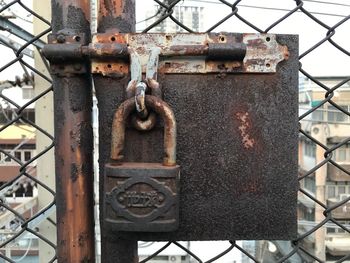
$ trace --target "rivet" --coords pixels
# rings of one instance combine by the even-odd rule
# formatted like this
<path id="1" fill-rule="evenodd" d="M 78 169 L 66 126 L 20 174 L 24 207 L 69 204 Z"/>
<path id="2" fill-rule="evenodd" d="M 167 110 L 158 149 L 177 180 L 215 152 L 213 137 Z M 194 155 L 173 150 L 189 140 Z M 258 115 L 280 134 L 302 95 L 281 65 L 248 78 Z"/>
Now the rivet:
<path id="1" fill-rule="evenodd" d="M 66 40 L 64 35 L 61 34 L 57 36 L 57 42 L 60 43 L 64 43 Z"/>

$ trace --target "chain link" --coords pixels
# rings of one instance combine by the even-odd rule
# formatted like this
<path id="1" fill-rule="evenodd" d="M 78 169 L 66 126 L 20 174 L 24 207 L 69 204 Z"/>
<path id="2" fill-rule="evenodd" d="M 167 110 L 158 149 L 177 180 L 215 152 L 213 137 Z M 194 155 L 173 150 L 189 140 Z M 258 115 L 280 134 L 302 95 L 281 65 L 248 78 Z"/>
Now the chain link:
<path id="1" fill-rule="evenodd" d="M 0 68 L 0 113 L 2 122 L 0 126 L 0 138 L 13 127 L 21 128 L 24 124 L 47 138 L 49 143 L 45 149 L 27 158 L 20 157 L 16 152 L 20 149 L 28 149 L 33 143 L 26 142 L 18 148 L 10 149 L 5 145 L 0 145 L 1 162 L 10 163 L 18 167 L 18 173 L 0 186 L 0 215 L 7 215 L 13 219 L 1 226 L 0 247 L 3 251 L 12 246 L 25 235 L 37 238 L 52 248 L 53 255 L 49 262 L 54 262 L 56 258 L 54 254 L 57 246 L 48 237 L 38 231 L 38 222 L 45 220 L 54 224 L 50 216 L 55 204 L 55 192 L 32 173 L 33 167 L 37 168 L 36 161 L 46 154 L 54 147 L 54 137 L 29 117 L 27 112 L 36 103 L 40 101 L 52 92 L 51 79 L 34 66 L 31 50 L 36 50 L 40 53 L 43 44 L 40 38 L 51 31 L 50 23 L 44 18 L 19 0 L 13 1 L 0 1 L 0 20 L 1 34 L 0 43 L 9 55 L 3 56 Z M 338 112 L 349 118 L 350 112 L 336 103 L 334 99 L 338 91 L 346 87 L 350 81 L 350 77 L 345 78 L 332 87 L 323 83 L 301 64 L 302 59 L 309 57 L 311 53 L 325 45 L 329 45 L 348 59 L 350 55 L 350 50 L 336 42 L 337 30 L 345 24 L 349 26 L 350 15 L 343 15 L 339 21 L 332 25 L 328 25 L 317 17 L 314 12 L 305 7 L 308 0 L 290 0 L 285 2 L 294 6 L 265 29 L 254 21 L 246 18 L 241 9 L 246 0 L 238 0 L 233 3 L 223 0 L 212 1 L 202 1 L 221 5 L 222 12 L 227 11 L 222 17 L 216 13 L 218 21 L 204 31 L 209 32 L 214 31 L 231 19 L 236 19 L 255 32 L 266 33 L 271 31 L 277 27 L 282 27 L 284 22 L 289 18 L 302 16 L 312 21 L 325 31 L 316 43 L 309 43 L 309 47 L 299 55 L 300 65 L 300 74 L 309 80 L 324 92 L 324 98 L 311 108 L 301 114 L 299 118 L 299 122 L 308 121 L 311 115 L 318 112 L 326 105 L 330 105 Z M 349 225 L 335 219 L 332 212 L 350 203 L 350 197 L 330 204 L 319 200 L 305 188 L 301 186 L 298 193 L 323 211 L 324 219 L 320 222 L 315 222 L 306 229 L 300 232 L 298 238 L 290 241 L 290 249 L 283 254 L 276 254 L 276 262 L 290 262 L 295 255 L 299 255 L 306 262 L 325 262 L 305 245 L 307 240 L 313 237 L 317 230 L 331 224 L 349 235 L 350 231 Z M 24 187 L 43 188 L 51 197 L 52 201 L 42 209 L 32 213 L 29 217 L 17 211 L 15 207 L 6 201 L 11 195 L 16 195 L 19 189 L 26 189 Z M 312 135 L 300 125 L 300 135 L 324 150 L 324 159 L 306 172 L 300 172 L 299 180 L 301 185 L 308 179 L 315 179 L 315 172 L 324 166 L 330 164 L 349 176 L 348 168 L 334 159 L 334 152 L 350 142 L 350 138 L 344 138 L 332 146 L 326 145 Z M 179 0 L 154 0 L 157 10 L 156 14 L 149 18 L 150 23 L 141 32 L 147 32 L 162 24 L 166 20 L 171 20 L 179 27 L 179 31 L 194 32 L 191 26 L 187 25 L 175 14 L 176 7 L 187 2 Z M 251 262 L 258 262 L 262 260 L 233 241 L 227 241 L 227 248 L 210 260 L 204 261 L 189 249 L 177 242 L 168 242 L 160 249 L 140 262 L 149 262 L 172 245 L 181 249 L 192 258 L 193 262 L 217 262 L 224 256 L 233 251 L 239 252 Z M 8 95 L 6 90 L 24 85 L 34 81 L 31 74 L 35 74 L 34 83 L 40 79 L 47 82 L 47 89 L 24 103 Z M 47 27 L 42 32 L 36 35 L 32 35 L 24 30 L 18 30 L 15 25 L 19 26 L 23 23 L 29 23 L 33 17 Z M 6 73 L 19 67 L 24 70 L 24 78 L 3 79 Z M 153 92 L 159 92 L 159 84 L 152 72 L 152 77 L 147 76 L 146 82 Z M 0 252 L 0 257 L 6 262 L 17 262 L 8 254 Z M 350 253 L 340 258 L 335 262 L 343 262 L 350 259 Z M 303 28 L 295 28 L 296 32 L 301 32 Z M 19 17 L 21 21 L 17 21 L 13 16 Z M 42 62 L 47 66 L 46 59 Z M 9 56 L 14 54 L 14 59 Z M 52 172 L 46 171 L 47 175 Z"/>

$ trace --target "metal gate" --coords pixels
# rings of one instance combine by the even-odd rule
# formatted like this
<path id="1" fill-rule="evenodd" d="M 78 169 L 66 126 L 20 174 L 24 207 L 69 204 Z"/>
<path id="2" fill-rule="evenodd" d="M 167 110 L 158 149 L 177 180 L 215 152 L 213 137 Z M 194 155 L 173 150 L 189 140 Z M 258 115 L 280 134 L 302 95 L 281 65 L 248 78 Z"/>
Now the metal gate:
<path id="1" fill-rule="evenodd" d="M 52 24 L 45 18 L 47 10 L 41 10 L 39 1 L 33 1 L 33 7 L 24 0 L 1 1 L 0 22 L 1 35 L 0 42 L 5 47 L 4 54 L 15 54 L 11 57 L 5 55 L 1 65 L 1 99 L 2 121 L 0 131 L 1 172 L 2 182 L 0 189 L 2 201 L 0 257 L 6 262 L 18 262 L 22 256 L 39 253 L 42 262 L 93 262 L 95 258 L 93 179 L 93 139 L 91 114 L 93 102 L 92 81 L 88 73 L 90 69 L 86 61 L 71 61 L 52 69 L 55 73 L 53 88 L 44 68 L 48 64 L 40 52 L 45 43 L 40 38 L 51 32 L 56 33 L 61 30 L 66 33 L 57 39 L 58 43 L 89 43 L 91 38 L 90 23 L 90 1 L 52 1 Z M 235 32 L 236 25 L 246 32 L 300 34 L 299 73 L 299 119 L 300 123 L 299 146 L 299 181 L 300 185 L 298 207 L 299 226 L 297 238 L 288 242 L 268 241 L 255 241 L 253 249 L 238 240 L 227 241 L 227 247 L 222 248 L 223 252 L 210 259 L 203 259 L 184 244 L 172 239 L 152 255 L 140 258 L 141 262 L 157 259 L 157 255 L 171 246 L 175 246 L 185 251 L 185 260 L 196 262 L 218 262 L 233 251 L 239 251 L 247 262 L 323 262 L 327 261 L 344 262 L 350 258 L 350 252 L 347 245 L 350 238 L 350 226 L 349 203 L 350 199 L 348 138 L 349 112 L 347 93 L 350 79 L 348 71 L 344 70 L 349 63 L 349 49 L 344 39 L 345 29 L 349 27 L 349 5 L 344 2 L 332 2 L 308 0 L 266 4 L 243 1 L 154 1 L 153 9 L 142 18 L 135 17 L 135 1 L 105 1 L 100 1 L 98 21 L 98 32 L 104 32 L 116 27 L 120 32 L 134 32 L 141 23 L 143 32 L 152 31 L 173 30 L 183 32 L 205 31 L 219 33 L 228 22 Z M 138 260 L 137 241 L 122 239 L 113 242 L 102 242 L 102 262 L 134 262 Z M 187 21 L 185 8 L 196 7 L 201 3 L 208 9 L 220 8 L 225 14 L 215 13 L 215 22 L 204 29 L 199 27 L 200 21 L 206 21 L 200 7 L 189 12 L 196 15 Z M 52 119 L 51 112 L 43 102 L 53 93 L 55 103 L 55 139 L 47 125 L 47 119 Z M 49 158 L 55 140 L 56 162 L 56 191 L 48 178 L 53 178 L 52 168 L 47 168 L 47 164 L 54 161 Z M 316 27 L 311 35 L 304 27 L 290 28 L 289 20 L 311 22 Z M 8 92 L 15 88 L 25 93 L 30 86 L 34 86 L 36 94 L 23 101 L 18 96 Z M 101 76 L 95 76 L 94 81 L 101 87 L 110 88 L 111 82 Z M 14 129 L 29 129 L 37 133 L 34 137 Z M 310 63 L 315 53 L 322 59 L 317 65 Z M 13 71 L 24 71 L 24 77 L 14 78 Z M 28 241 L 23 250 L 13 248 L 22 246 L 20 240 Z M 57 243 L 51 229 L 57 225 Z M 35 240 L 40 240 L 40 250 L 35 249 Z M 34 29 L 23 23 L 33 20 Z M 106 136 L 104 129 L 100 127 L 100 136 Z M 100 116 L 106 116 L 111 113 L 100 111 Z M 56 204 L 57 218 L 52 214 Z M 35 120 L 30 113 L 35 108 Z M 279 100 L 280 104 L 289 102 Z"/>

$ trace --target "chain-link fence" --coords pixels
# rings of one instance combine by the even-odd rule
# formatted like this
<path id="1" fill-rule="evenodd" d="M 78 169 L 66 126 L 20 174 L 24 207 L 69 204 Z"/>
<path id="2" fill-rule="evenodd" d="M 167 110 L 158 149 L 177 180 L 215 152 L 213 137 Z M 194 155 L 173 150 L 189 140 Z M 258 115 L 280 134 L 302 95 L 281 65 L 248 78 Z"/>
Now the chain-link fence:
<path id="1" fill-rule="evenodd" d="M 49 165 L 43 164 L 50 154 L 52 155 L 53 141 L 52 128 L 43 122 L 43 118 L 52 119 L 52 110 L 48 107 L 40 113 L 39 108 L 43 110 L 47 105 L 43 104 L 52 91 L 51 81 L 47 69 L 48 65 L 40 52 L 45 43 L 41 38 L 51 31 L 49 19 L 47 11 L 39 14 L 32 8 L 39 5 L 30 1 L 1 1 L 0 14 L 1 70 L 1 103 L 0 145 L 1 159 L 0 163 L 1 193 L 1 252 L 0 257 L 6 262 L 33 262 L 38 257 L 39 249 L 48 246 L 51 255 L 47 261 L 53 261 L 55 257 L 55 245 L 54 236 L 45 236 L 45 226 L 50 225 L 54 229 L 55 221 L 53 214 L 55 194 L 53 184 L 48 181 L 54 181 L 54 175 L 53 164 Z M 48 17 L 47 21 L 43 16 Z"/>
<path id="2" fill-rule="evenodd" d="M 202 244 L 177 242 L 161 243 L 141 243 L 139 248 L 140 262 L 240 262 L 347 262 L 350 258 L 350 182 L 349 113 L 350 95 L 349 56 L 350 52 L 347 34 L 349 30 L 350 6 L 346 1 L 333 2 L 310 0 L 298 1 L 269 1 L 239 0 L 234 2 L 219 0 L 181 0 L 136 1 L 137 15 L 137 32 L 216 32 L 225 31 L 230 32 L 291 33 L 300 35 L 300 67 L 299 100 L 300 106 L 299 179 L 300 185 L 298 207 L 298 239 L 289 241 L 232 241 Z M 55 224 L 54 207 L 55 200 L 52 150 L 53 146 L 52 125 L 51 83 L 47 68 L 47 63 L 40 52 L 44 44 L 42 37 L 51 31 L 48 10 L 43 7 L 41 1 L 4 1 L 0 1 L 0 38 L 2 59 L 0 67 L 0 121 L 0 161 L 1 195 L 0 228 L 1 234 L 0 257 L 6 262 L 37 262 L 39 254 L 41 262 L 55 262 Z M 219 251 L 213 256 L 205 250 L 214 251 L 213 246 L 218 246 Z"/>

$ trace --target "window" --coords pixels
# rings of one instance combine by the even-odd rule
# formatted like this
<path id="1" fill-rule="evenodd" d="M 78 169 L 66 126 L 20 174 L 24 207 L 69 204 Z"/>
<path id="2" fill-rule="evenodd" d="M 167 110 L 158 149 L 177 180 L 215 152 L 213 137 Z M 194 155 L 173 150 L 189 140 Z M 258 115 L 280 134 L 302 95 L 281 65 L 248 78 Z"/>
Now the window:
<path id="1" fill-rule="evenodd" d="M 338 156 L 337 160 L 341 162 L 344 161 L 346 161 L 346 149 L 342 148 L 339 148 L 338 151 L 337 157 Z"/>
<path id="2" fill-rule="evenodd" d="M 338 226 L 334 226 L 332 227 L 327 227 L 327 233 L 346 233 L 346 231 L 340 227 Z M 349 224 L 350 222 L 348 221 L 338 221 L 340 224 L 345 225 Z"/>
<path id="3" fill-rule="evenodd" d="M 333 155 L 332 159 L 336 161 L 337 162 L 350 162 L 350 148 L 346 145 L 347 146 L 342 146 L 339 148 L 333 151 Z"/>
<path id="4" fill-rule="evenodd" d="M 323 110 L 321 109 L 317 109 L 316 111 L 312 112 L 312 120 L 317 121 L 323 121 Z"/>
<path id="5" fill-rule="evenodd" d="M 338 228 L 338 233 L 345 233 L 345 230 L 342 228 Z M 348 222 L 344 221 L 339 221 L 339 223 L 344 225 L 345 224 Z"/>
<path id="6" fill-rule="evenodd" d="M 348 121 L 347 115 L 342 112 L 335 107 L 331 105 L 328 105 L 328 112 L 327 117 L 328 115 L 328 121 L 335 122 L 343 122 Z M 348 111 L 348 106 L 339 106 L 343 109 L 347 111 Z"/>
<path id="7" fill-rule="evenodd" d="M 346 190 L 345 186 L 338 186 L 338 195 L 343 194 L 347 193 L 346 192 Z"/>
<path id="8" fill-rule="evenodd" d="M 314 193 L 315 193 L 315 182 L 314 178 L 310 177 L 305 177 L 303 181 L 304 181 L 304 187 L 308 190 Z"/>
<path id="9" fill-rule="evenodd" d="M 34 110 L 29 112 L 28 113 L 28 119 L 34 123 L 35 123 L 35 114 Z"/>
<path id="10" fill-rule="evenodd" d="M 319 121 L 323 121 L 324 117 L 323 119 L 324 112 L 323 105 L 322 106 L 318 108 L 313 112 L 312 113 L 312 120 Z M 318 102 L 317 105 L 319 105 Z"/>
<path id="11" fill-rule="evenodd" d="M 0 164 L 5 165 L 18 165 L 18 163 L 15 159 L 11 158 L 12 156 L 18 160 L 22 162 L 26 162 L 32 159 L 33 157 L 34 151 L 30 149 L 20 149 L 16 150 L 6 150 L 6 154 L 7 153 L 11 156 L 8 156 L 4 153 L 0 153 Z"/>
<path id="12" fill-rule="evenodd" d="M 327 198 L 336 198 L 340 200 L 341 200 L 342 197 L 348 195 L 346 194 L 350 194 L 350 185 L 346 183 L 332 183 L 328 182 L 326 186 L 326 192 Z"/>
<path id="13" fill-rule="evenodd" d="M 31 158 L 31 152 L 29 151 L 25 151 L 24 154 L 24 161 L 29 161 Z"/>
<path id="14" fill-rule="evenodd" d="M 0 113 L 0 124 L 4 124 L 7 123 L 13 119 L 13 117 L 14 113 L 12 109 L 8 108 L 4 109 L 2 109 Z"/>
<path id="15" fill-rule="evenodd" d="M 331 229 L 331 227 L 327 227 L 327 233 L 336 233 L 336 229 L 332 227 Z"/>
<path id="16" fill-rule="evenodd" d="M 305 215 L 305 219 L 308 221 L 314 221 L 315 220 L 315 216 L 314 211 L 306 211 Z"/>
<path id="17" fill-rule="evenodd" d="M 304 149 L 305 155 L 311 157 L 315 157 L 316 155 L 316 145 L 314 143 L 307 141 L 305 141 L 304 144 Z"/>
<path id="18" fill-rule="evenodd" d="M 15 151 L 15 158 L 21 161 L 22 160 L 21 156 L 22 158 L 22 152 L 18 151 Z"/>
<path id="19" fill-rule="evenodd" d="M 332 198 L 336 196 L 336 191 L 335 186 L 327 186 L 327 196 L 328 198 Z"/>
<path id="20" fill-rule="evenodd" d="M 13 160 L 9 157 L 11 156 L 5 155 L 5 157 L 4 161 L 6 162 L 10 162 Z"/>

